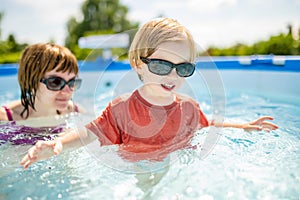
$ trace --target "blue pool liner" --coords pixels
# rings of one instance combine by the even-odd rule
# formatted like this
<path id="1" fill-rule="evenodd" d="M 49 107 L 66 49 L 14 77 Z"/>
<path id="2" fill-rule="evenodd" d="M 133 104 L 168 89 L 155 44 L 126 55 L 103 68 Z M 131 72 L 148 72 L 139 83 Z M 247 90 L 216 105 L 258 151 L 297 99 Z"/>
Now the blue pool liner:
<path id="1" fill-rule="evenodd" d="M 222 70 L 260 70 L 267 71 L 300 72 L 300 56 L 285 56 L 263 55 L 254 55 L 252 56 L 243 56 L 239 57 L 235 56 L 227 57 L 200 57 L 196 60 L 196 64 L 197 68 L 202 69 L 213 70 L 217 69 Z M 93 71 L 116 70 L 130 70 L 131 67 L 128 61 L 105 60 L 99 57 L 99 58 L 93 61 L 78 61 L 80 71 Z M 0 64 L 0 76 L 4 76 L 13 75 L 17 74 L 18 68 L 18 64 L 15 63 L 11 64 Z"/>

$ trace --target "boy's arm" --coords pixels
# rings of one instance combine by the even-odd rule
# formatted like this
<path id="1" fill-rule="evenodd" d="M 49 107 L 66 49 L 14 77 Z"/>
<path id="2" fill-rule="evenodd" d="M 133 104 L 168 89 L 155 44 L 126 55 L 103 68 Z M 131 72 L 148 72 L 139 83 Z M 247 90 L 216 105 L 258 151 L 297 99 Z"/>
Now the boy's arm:
<path id="1" fill-rule="evenodd" d="M 264 120 L 273 120 L 273 118 L 269 116 L 263 116 L 251 122 L 246 123 L 242 124 L 230 123 L 226 123 L 218 124 L 213 122 L 215 121 L 211 121 L 210 124 L 211 126 L 222 127 L 240 128 L 244 129 L 246 131 L 256 131 L 263 130 L 268 131 L 275 130 L 279 127 L 275 124 Z"/>
<path id="2" fill-rule="evenodd" d="M 86 145 L 98 138 L 94 134 L 84 127 L 78 130 L 76 129 L 71 129 L 68 131 L 60 135 L 60 137 L 58 138 L 62 144 L 65 150 L 66 149 L 73 149 L 78 148 L 82 146 Z"/>
<path id="3" fill-rule="evenodd" d="M 59 137 L 54 140 L 48 141 L 39 141 L 32 147 L 28 150 L 28 152 L 23 158 L 20 163 L 24 168 L 25 169 L 26 169 L 32 164 L 38 161 L 50 158 L 52 156 L 60 154 L 63 149 L 71 149 L 78 148 L 91 142 L 96 139 L 96 136 L 85 128 L 84 128 L 80 130 L 71 129 L 65 133 L 61 134 Z"/>

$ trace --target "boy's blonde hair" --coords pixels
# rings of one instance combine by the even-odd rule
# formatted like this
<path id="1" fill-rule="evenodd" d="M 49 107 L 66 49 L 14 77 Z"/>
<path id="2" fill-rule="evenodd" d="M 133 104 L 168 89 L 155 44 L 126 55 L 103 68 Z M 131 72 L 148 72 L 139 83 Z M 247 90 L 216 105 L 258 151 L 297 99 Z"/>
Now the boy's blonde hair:
<path id="1" fill-rule="evenodd" d="M 187 29 L 176 20 L 169 18 L 157 18 L 150 21 L 140 28 L 136 34 L 131 44 L 129 51 L 129 60 L 132 67 L 135 68 L 139 66 L 142 62 L 140 58 L 143 57 L 148 57 L 152 55 L 162 43 L 173 41 L 187 41 L 190 47 L 191 54 L 188 62 L 194 62 L 196 55 L 196 49 L 194 40 L 188 29 Z"/>

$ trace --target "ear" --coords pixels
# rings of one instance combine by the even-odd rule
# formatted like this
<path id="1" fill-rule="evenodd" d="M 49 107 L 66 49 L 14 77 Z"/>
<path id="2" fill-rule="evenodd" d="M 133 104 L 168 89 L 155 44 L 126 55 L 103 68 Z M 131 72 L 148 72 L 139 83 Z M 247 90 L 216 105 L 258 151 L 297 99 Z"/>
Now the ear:
<path id="1" fill-rule="evenodd" d="M 140 65 L 134 68 L 136 72 L 140 75 L 143 74 L 142 66 Z"/>
<path id="2" fill-rule="evenodd" d="M 140 80 L 143 81 L 143 74 L 142 67 L 140 66 L 138 67 L 136 67 L 135 70 Z"/>
<path id="3" fill-rule="evenodd" d="M 144 75 L 143 68 L 144 67 L 141 63 L 141 65 L 139 65 L 133 68 L 136 72 L 140 80 L 143 82 L 143 73 Z"/>
<path id="4" fill-rule="evenodd" d="M 137 62 L 136 65 L 134 67 L 135 70 L 138 75 L 143 75 L 144 71 L 143 73 L 143 68 L 145 65 L 145 64 L 141 62 L 138 64 Z"/>

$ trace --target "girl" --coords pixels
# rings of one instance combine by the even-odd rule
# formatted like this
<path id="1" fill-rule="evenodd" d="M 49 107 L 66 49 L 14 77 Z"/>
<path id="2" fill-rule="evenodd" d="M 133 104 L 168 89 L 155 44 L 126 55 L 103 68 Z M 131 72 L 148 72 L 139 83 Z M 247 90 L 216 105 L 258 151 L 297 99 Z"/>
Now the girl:
<path id="1" fill-rule="evenodd" d="M 21 91 L 21 100 L 15 101 L 10 103 L 5 106 L 0 107 L 0 120 L 9 121 L 17 121 L 31 119 L 29 118 L 44 117 L 66 114 L 73 112 L 80 112 L 84 111 L 71 101 L 74 91 L 80 87 L 81 83 L 81 79 L 78 78 L 78 64 L 74 55 L 66 48 L 58 45 L 46 43 L 46 44 L 41 43 L 28 46 L 24 51 L 20 60 L 18 72 L 18 79 Z"/>

